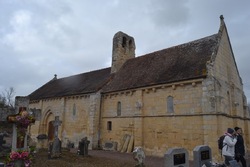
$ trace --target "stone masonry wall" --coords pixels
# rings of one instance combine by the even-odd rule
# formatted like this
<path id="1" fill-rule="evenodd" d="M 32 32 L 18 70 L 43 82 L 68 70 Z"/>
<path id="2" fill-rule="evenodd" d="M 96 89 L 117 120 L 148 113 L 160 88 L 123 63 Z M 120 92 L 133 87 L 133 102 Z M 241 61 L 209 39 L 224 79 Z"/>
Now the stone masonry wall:
<path id="1" fill-rule="evenodd" d="M 66 146 L 68 142 L 74 143 L 77 148 L 79 142 L 83 137 L 87 137 L 90 142 L 90 146 L 89 144 L 90 149 L 97 147 L 98 137 L 99 114 L 100 104 L 100 94 L 94 94 L 92 95 L 74 96 L 70 97 L 50 99 L 51 100 L 45 100 L 41 102 L 35 103 L 31 103 L 29 107 L 34 108 L 41 109 L 42 115 L 41 121 L 36 121 L 35 125 L 33 125 L 31 129 L 33 139 L 39 134 L 48 134 L 48 125 L 49 121 L 53 121 L 55 116 L 59 116 L 59 118 L 62 122 L 62 124 L 59 128 L 59 137 L 62 141 L 62 145 Z"/>

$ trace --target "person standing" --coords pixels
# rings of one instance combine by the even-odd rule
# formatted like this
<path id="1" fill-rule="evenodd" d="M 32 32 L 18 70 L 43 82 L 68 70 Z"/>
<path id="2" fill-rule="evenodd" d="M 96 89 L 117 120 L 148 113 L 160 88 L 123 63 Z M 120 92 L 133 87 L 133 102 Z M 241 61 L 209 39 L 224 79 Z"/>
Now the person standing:
<path id="1" fill-rule="evenodd" d="M 244 159 L 245 153 L 245 151 L 244 140 L 242 136 L 242 129 L 238 127 L 233 128 L 235 129 L 236 134 L 237 138 L 237 141 L 235 147 L 235 159 L 238 163 L 240 161 L 242 165 L 242 167 L 247 167 L 245 157 Z"/>
<path id="2" fill-rule="evenodd" d="M 237 141 L 237 137 L 236 137 L 234 129 L 230 128 L 228 128 L 226 134 L 225 132 L 225 137 L 223 141 L 223 145 L 224 147 L 222 149 L 222 155 L 223 155 L 225 159 L 225 163 L 228 167 L 230 165 L 229 161 L 234 160 L 235 154 L 235 145 Z"/>

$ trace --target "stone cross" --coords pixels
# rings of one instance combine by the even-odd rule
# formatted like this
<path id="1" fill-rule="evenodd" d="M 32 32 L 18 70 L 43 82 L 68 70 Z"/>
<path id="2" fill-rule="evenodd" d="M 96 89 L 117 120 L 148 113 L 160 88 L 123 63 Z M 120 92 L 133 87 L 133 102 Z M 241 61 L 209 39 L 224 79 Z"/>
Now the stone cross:
<path id="1" fill-rule="evenodd" d="M 59 138 L 58 137 L 58 128 L 61 124 L 63 122 L 59 120 L 59 116 L 56 116 L 55 119 L 55 121 L 53 121 L 54 131 L 54 138 L 53 142 L 49 143 L 49 149 L 48 147 L 49 151 L 48 157 L 49 159 L 52 158 L 59 158 L 61 155 L 61 142 Z"/>
<path id="2" fill-rule="evenodd" d="M 58 138 L 58 128 L 62 123 L 63 122 L 59 120 L 59 116 L 56 116 L 54 121 L 53 122 L 54 130 L 54 134 L 55 138 Z"/>

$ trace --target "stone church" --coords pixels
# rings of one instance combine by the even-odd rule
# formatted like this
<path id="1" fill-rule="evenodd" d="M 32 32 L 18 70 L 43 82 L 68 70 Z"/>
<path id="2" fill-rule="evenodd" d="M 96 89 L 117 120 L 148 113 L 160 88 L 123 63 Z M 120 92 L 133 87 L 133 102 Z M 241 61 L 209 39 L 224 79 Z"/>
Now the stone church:
<path id="1" fill-rule="evenodd" d="M 220 156 L 217 147 L 217 140 L 228 128 L 238 126 L 243 128 L 246 146 L 250 145 L 250 118 L 247 109 L 247 102 L 243 90 L 242 80 L 239 73 L 223 16 L 221 16 L 219 31 L 213 35 L 189 42 L 143 55 L 135 57 L 135 42 L 134 38 L 122 32 L 117 32 L 113 38 L 112 63 L 111 67 L 83 73 L 63 78 L 55 77 L 29 95 L 30 102 L 28 107 L 39 109 L 41 116 L 31 128 L 30 131 L 34 139 L 40 134 L 47 134 L 49 140 L 53 140 L 53 127 L 51 122 L 57 117 L 62 121 L 58 134 L 63 146 L 66 146 L 68 142 L 72 143 L 77 147 L 80 140 L 86 136 L 90 142 L 89 149 L 104 148 L 106 143 L 113 144 L 115 150 L 130 152 L 136 146 L 142 146 L 146 154 L 162 157 L 169 148 L 176 147 L 185 147 L 191 155 L 193 150 L 197 145 L 207 145 L 211 147 L 214 154 Z"/>

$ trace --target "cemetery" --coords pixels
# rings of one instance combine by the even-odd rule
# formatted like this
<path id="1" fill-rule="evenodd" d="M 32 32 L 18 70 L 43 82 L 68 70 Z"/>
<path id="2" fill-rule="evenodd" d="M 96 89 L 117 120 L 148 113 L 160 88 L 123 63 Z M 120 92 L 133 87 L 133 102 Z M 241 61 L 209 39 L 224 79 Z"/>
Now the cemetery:
<path id="1" fill-rule="evenodd" d="M 141 147 L 136 147 L 132 153 L 123 153 L 115 151 L 103 150 L 86 150 L 86 146 L 89 144 L 87 138 L 83 138 L 79 144 L 79 148 L 62 148 L 56 142 L 56 148 L 53 143 L 49 144 L 48 149 L 40 149 L 35 151 L 27 149 L 31 152 L 26 152 L 28 158 L 32 156 L 27 154 L 33 154 L 29 165 L 24 166 L 31 167 L 49 167 L 54 167 L 61 166 L 59 167 L 78 166 L 86 166 L 101 167 L 105 166 L 114 167 L 154 167 L 216 167 L 223 167 L 218 164 L 214 163 L 212 159 L 212 151 L 210 147 L 205 145 L 196 146 L 193 151 L 193 160 L 189 160 L 189 152 L 184 148 L 179 147 L 167 149 L 163 157 L 154 157 L 145 155 Z M 5 167 L 4 157 L 1 155 L 0 162 L 0 167 Z M 240 167 L 236 162 L 232 162 L 232 167 Z M 6 139 L 10 139 L 10 137 L 5 137 Z M 21 153 L 24 154 L 25 150 Z M 15 165 L 17 166 L 21 166 L 23 165 Z M 60 148 L 60 150 L 57 149 Z"/>

